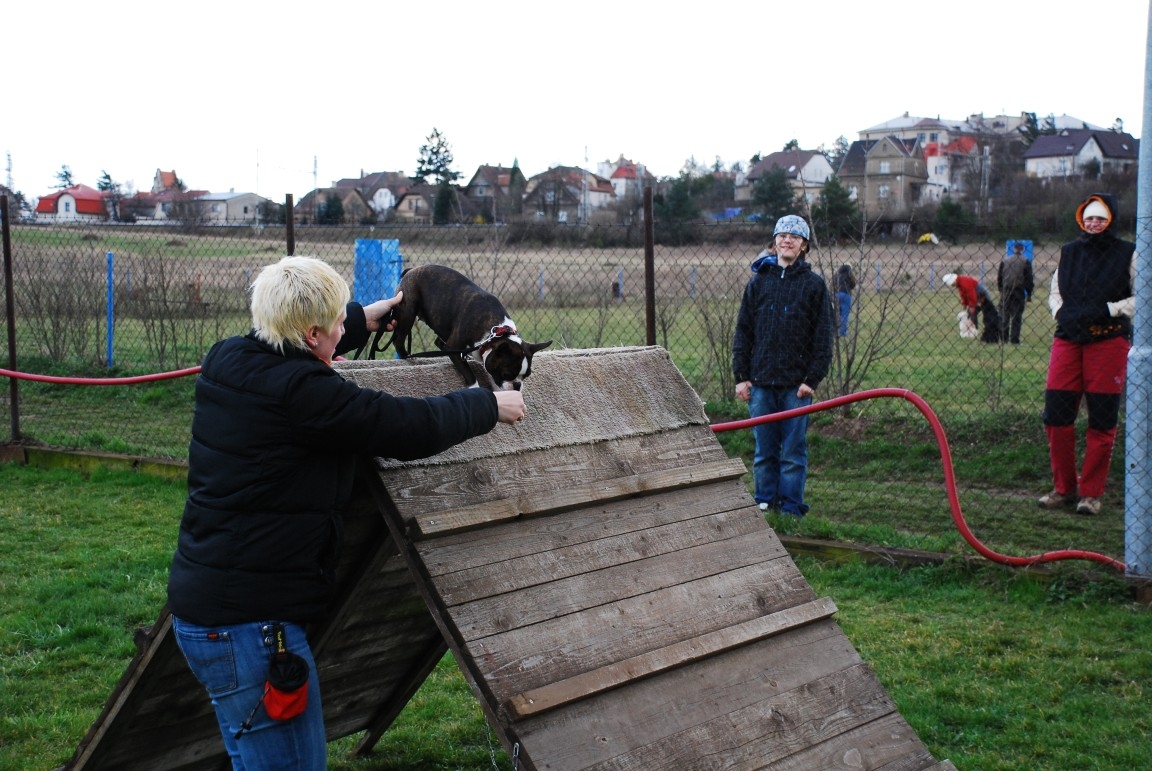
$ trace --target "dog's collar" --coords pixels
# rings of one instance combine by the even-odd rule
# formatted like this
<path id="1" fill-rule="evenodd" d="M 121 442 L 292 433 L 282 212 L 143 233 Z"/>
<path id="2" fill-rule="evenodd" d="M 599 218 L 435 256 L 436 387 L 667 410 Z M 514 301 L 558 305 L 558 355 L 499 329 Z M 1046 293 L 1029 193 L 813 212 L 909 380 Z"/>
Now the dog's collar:
<path id="1" fill-rule="evenodd" d="M 514 336 L 518 334 L 516 328 L 510 324 L 504 324 L 492 327 L 488 335 L 473 347 L 473 351 L 478 351 L 481 356 L 499 339 Z"/>

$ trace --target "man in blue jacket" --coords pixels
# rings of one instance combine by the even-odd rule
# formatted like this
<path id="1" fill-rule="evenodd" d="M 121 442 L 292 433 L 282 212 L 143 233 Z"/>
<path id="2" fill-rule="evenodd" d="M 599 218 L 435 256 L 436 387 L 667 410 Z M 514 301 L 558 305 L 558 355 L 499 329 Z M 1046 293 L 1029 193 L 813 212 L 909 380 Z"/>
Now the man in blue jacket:
<path id="1" fill-rule="evenodd" d="M 810 232 L 804 219 L 794 214 L 779 218 L 774 230 L 775 255 L 759 257 L 752 265 L 753 276 L 747 283 L 741 301 L 733 342 L 733 371 L 736 379 L 735 396 L 748 403 L 752 418 L 810 405 L 814 391 L 827 374 L 832 359 L 833 319 L 831 300 L 826 283 L 806 262 Z M 773 509 L 790 516 L 801 517 L 810 509 L 804 501 L 807 461 L 807 415 L 757 425 L 754 430 L 756 448 L 753 466 L 756 499 L 761 510 Z"/>

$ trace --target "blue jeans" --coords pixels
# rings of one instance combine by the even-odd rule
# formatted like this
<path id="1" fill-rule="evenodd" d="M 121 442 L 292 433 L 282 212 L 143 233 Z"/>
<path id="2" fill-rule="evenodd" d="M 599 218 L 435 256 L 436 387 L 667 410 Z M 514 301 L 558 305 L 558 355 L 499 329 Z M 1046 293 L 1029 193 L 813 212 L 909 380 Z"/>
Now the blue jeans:
<path id="1" fill-rule="evenodd" d="M 285 623 L 288 648 L 308 662 L 310 672 L 306 710 L 288 721 L 272 720 L 261 706 L 251 718 L 251 728 L 236 739 L 236 734 L 259 701 L 264 689 L 273 649 L 268 627 L 272 622 L 253 622 L 229 626 L 203 627 L 185 622 L 173 616 L 172 621 L 176 641 L 197 680 L 205 687 L 211 697 L 227 751 L 235 771 L 273 771 L 279 769 L 297 769 L 301 771 L 318 771 L 327 767 L 326 737 L 316 668 L 303 628 L 295 624 Z"/>
<path id="2" fill-rule="evenodd" d="M 848 335 L 848 329 L 853 300 L 851 292 L 841 291 L 837 293 L 839 312 L 839 337 L 845 337 Z"/>
<path id="3" fill-rule="evenodd" d="M 756 500 L 789 515 L 802 517 L 810 508 L 803 502 L 806 479 L 807 454 L 806 435 L 808 424 L 808 414 L 781 421 L 764 423 L 754 427 L 755 449 L 753 472 Z M 750 417 L 756 417 L 806 406 L 811 403 L 811 397 L 799 398 L 795 389 L 770 389 L 753 385 L 749 405 Z"/>

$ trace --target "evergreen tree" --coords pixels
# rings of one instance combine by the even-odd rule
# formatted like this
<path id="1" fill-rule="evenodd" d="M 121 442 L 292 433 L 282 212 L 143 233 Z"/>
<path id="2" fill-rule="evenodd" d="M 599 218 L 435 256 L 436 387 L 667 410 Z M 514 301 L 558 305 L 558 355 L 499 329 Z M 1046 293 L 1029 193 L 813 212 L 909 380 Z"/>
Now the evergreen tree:
<path id="1" fill-rule="evenodd" d="M 102 176 L 98 181 L 97 188 L 99 191 L 107 193 L 107 199 L 110 204 L 111 217 L 116 221 L 120 221 L 120 202 L 122 197 L 120 184 L 114 181 L 105 169 Z"/>
<path id="2" fill-rule="evenodd" d="M 936 212 L 934 220 L 933 229 L 936 235 L 943 239 L 949 240 L 955 243 L 961 234 L 971 231 L 974 218 L 962 205 L 946 196 L 941 202 Z"/>
<path id="3" fill-rule="evenodd" d="M 64 164 L 56 174 L 57 183 L 54 188 L 63 190 L 74 186 L 74 183 L 71 169 L 68 165 Z"/>
<path id="4" fill-rule="evenodd" d="M 855 201 L 851 199 L 849 191 L 844 187 L 836 176 L 831 176 L 825 183 L 816 203 L 812 208 L 813 228 L 816 233 L 822 234 L 833 243 L 843 240 L 858 240 L 861 234 L 861 212 Z"/>
<path id="5" fill-rule="evenodd" d="M 426 138 L 427 144 L 421 146 L 415 174 L 411 178 L 419 183 L 425 183 L 429 177 L 433 178 L 437 184 L 449 183 L 459 178 L 460 174 L 451 169 L 454 160 L 449 143 L 441 133 L 438 128 L 434 128 L 431 134 Z"/>
<path id="6" fill-rule="evenodd" d="M 434 225 L 439 225 L 450 224 L 453 220 L 454 191 L 451 185 L 446 181 L 442 181 L 438 186 L 437 192 L 434 200 L 432 221 Z"/>
<path id="7" fill-rule="evenodd" d="M 1025 147 L 1030 146 L 1039 136 L 1046 135 L 1053 135 L 1057 133 L 1054 115 L 1049 114 L 1044 120 L 1043 126 L 1040 124 L 1034 112 L 1024 112 L 1025 123 L 1019 127 L 1018 130 L 1022 136 Z"/>
<path id="8" fill-rule="evenodd" d="M 332 195 L 327 195 L 317 215 L 317 223 L 324 225 L 335 225 L 342 224 L 344 220 L 344 209 L 342 200 L 338 196 Z"/>
<path id="9" fill-rule="evenodd" d="M 653 195 L 653 210 L 654 228 L 657 241 L 664 244 L 680 245 L 691 242 L 694 238 L 693 224 L 700 218 L 700 210 L 692 195 L 692 180 L 687 174 L 683 174 L 669 184 L 666 193 Z"/>
<path id="10" fill-rule="evenodd" d="M 792 189 L 788 182 L 785 170 L 778 168 L 773 168 L 757 180 L 752 191 L 752 202 L 763 217 L 763 221 L 769 224 L 774 224 L 779 217 L 796 212 L 797 208 Z"/>

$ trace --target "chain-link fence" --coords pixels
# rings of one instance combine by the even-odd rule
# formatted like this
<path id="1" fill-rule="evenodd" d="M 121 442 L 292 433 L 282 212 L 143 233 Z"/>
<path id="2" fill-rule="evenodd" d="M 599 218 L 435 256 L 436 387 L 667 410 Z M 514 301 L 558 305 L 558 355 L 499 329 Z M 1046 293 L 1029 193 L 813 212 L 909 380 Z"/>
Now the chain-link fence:
<path id="1" fill-rule="evenodd" d="M 212 342 L 248 330 L 247 288 L 258 269 L 285 254 L 290 239 L 297 254 L 323 257 L 354 284 L 359 243 L 382 243 L 408 267 L 435 262 L 456 268 L 504 300 L 525 339 L 573 349 L 646 345 L 645 248 L 642 228 L 617 226 L 587 227 L 531 223 L 464 227 L 183 227 L 102 224 L 83 226 L 10 225 L 14 330 L 5 322 L 6 339 L 14 339 L 15 370 L 56 376 L 106 377 L 168 372 L 197 365 Z M 997 288 L 998 269 L 1015 242 L 959 239 L 959 243 L 920 242 L 916 233 L 845 246 L 816 245 L 808 260 L 831 286 L 841 265 L 851 265 L 856 281 L 844 334 L 835 336 L 831 372 L 817 392 L 817 401 L 877 387 L 907 389 L 927 401 L 948 433 L 964 515 L 978 537 L 1000 551 L 1025 555 L 1072 547 L 1122 557 L 1125 543 L 1124 413 L 1100 516 L 1040 510 L 1036 499 L 1053 487 L 1041 414 L 1054 323 L 1048 307 L 1049 284 L 1059 257 L 1059 239 L 1024 241 L 1035 285 L 1024 306 L 1018 344 L 999 335 L 1005 297 Z M 780 523 L 805 533 L 938 551 L 968 552 L 952 521 L 936 441 L 921 413 L 904 399 L 875 399 L 814 414 L 810 429 L 808 496 L 812 514 L 799 523 Z M 697 228 L 686 245 L 653 244 L 655 336 L 719 421 L 747 417 L 746 405 L 735 400 L 730 353 L 737 312 L 750 264 L 771 238 L 769 225 L 720 223 Z M 18 381 L 0 400 L 13 418 L 0 439 L 183 459 L 191 420 L 191 377 L 113 387 Z M 942 281 L 946 273 L 973 277 L 989 291 L 975 337 L 968 336 L 958 290 Z M 751 431 L 720 435 L 730 452 L 750 455 Z M 414 350 L 432 350 L 432 337 L 418 325 Z"/>

